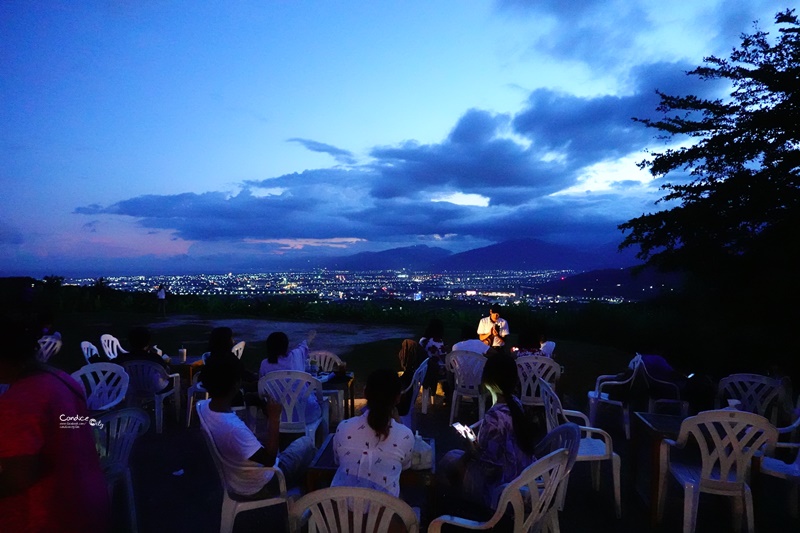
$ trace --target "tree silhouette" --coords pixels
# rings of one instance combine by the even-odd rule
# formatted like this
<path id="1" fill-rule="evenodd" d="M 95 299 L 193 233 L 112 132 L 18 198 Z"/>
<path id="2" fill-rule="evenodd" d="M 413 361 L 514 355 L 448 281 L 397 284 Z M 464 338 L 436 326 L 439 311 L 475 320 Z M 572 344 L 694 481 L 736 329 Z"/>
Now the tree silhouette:
<path id="1" fill-rule="evenodd" d="M 662 101 L 657 109 L 665 115 L 661 120 L 635 119 L 677 141 L 692 139 L 692 143 L 654 154 L 639 164 L 656 177 L 668 176 L 679 178 L 662 186 L 666 193 L 658 202 L 677 201 L 676 207 L 640 216 L 620 225 L 619 229 L 627 233 L 619 248 L 639 245 L 638 257 L 650 264 L 670 269 L 686 269 L 697 274 L 737 278 L 745 272 L 755 276 L 763 272 L 759 265 L 791 272 L 797 265 L 798 240 L 795 236 L 800 204 L 800 29 L 793 9 L 776 14 L 779 35 L 775 43 L 770 43 L 769 34 L 763 31 L 742 35 L 741 45 L 726 59 L 712 56 L 704 59 L 705 64 L 688 73 L 704 80 L 726 80 L 733 86 L 729 98 L 712 100 L 691 96 L 671 96 L 659 92 Z"/>

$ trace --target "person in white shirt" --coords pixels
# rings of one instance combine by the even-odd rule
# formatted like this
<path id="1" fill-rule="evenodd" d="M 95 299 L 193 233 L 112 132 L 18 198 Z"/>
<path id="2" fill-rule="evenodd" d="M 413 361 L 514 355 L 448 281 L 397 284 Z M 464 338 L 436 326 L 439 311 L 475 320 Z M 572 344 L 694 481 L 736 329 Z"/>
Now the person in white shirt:
<path id="1" fill-rule="evenodd" d="M 392 417 L 395 407 L 399 401 L 401 389 L 400 380 L 396 373 L 387 369 L 379 369 L 369 375 L 365 390 L 367 409 L 362 415 L 340 422 L 333 439 L 334 456 L 339 467 L 330 486 L 352 486 L 376 489 L 398 497 L 400 492 L 400 473 L 411 466 L 412 453 L 414 445 L 414 436 L 411 430 Z"/>
<path id="2" fill-rule="evenodd" d="M 474 330 L 469 325 L 462 327 L 461 336 L 461 341 L 454 344 L 451 351 L 468 351 L 478 353 L 482 355 L 486 355 L 486 353 L 489 349 L 489 346 L 477 338 L 475 337 Z"/>
<path id="3" fill-rule="evenodd" d="M 509 335 L 509 329 L 508 322 L 504 319 L 500 317 L 501 307 L 499 304 L 493 304 L 490 308 L 489 316 L 481 319 L 478 326 L 477 333 L 480 340 L 490 347 L 497 349 L 502 349 L 505 344 L 504 338 Z"/>
<path id="4" fill-rule="evenodd" d="M 263 444 L 240 418 L 232 410 L 232 403 L 241 386 L 241 362 L 234 354 L 223 355 L 207 358 L 200 380 L 212 398 L 198 402 L 197 411 L 221 455 L 225 460 L 224 467 L 232 489 L 235 493 L 254 499 L 266 498 L 279 494 L 278 484 L 271 470 L 251 468 L 259 465 L 271 467 L 277 464 L 284 475 L 288 485 L 296 485 L 301 481 L 316 452 L 312 439 L 304 436 L 292 442 L 284 451 L 279 453 L 279 424 L 275 423 L 281 415 L 281 404 L 268 402 L 263 410 L 270 421 L 266 440 Z"/>

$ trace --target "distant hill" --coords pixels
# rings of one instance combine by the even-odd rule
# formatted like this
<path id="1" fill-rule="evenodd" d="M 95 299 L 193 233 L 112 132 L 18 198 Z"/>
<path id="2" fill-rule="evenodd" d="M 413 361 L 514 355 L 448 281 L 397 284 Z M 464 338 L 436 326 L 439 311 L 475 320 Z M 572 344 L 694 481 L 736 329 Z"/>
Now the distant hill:
<path id="1" fill-rule="evenodd" d="M 534 239 L 516 239 L 452 255 L 434 264 L 433 270 L 467 271 L 488 270 L 539 270 L 562 269 L 587 270 L 614 267 L 628 267 L 638 263 L 630 253 L 618 254 L 615 246 L 611 245 L 589 249 L 579 249 L 563 245 L 557 245 Z"/>
<path id="2" fill-rule="evenodd" d="M 633 268 L 619 268 L 615 269 L 604 269 L 581 273 L 558 280 L 547 282 L 539 288 L 539 292 L 546 294 L 554 294 L 566 296 L 611 296 L 639 300 L 647 299 L 676 290 L 683 284 L 683 278 L 678 274 L 660 272 L 651 268 L 646 268 L 634 275 Z"/>
<path id="3" fill-rule="evenodd" d="M 432 265 L 453 253 L 442 248 L 417 245 L 408 247 L 397 248 L 378 252 L 364 252 L 349 256 L 321 259 L 318 264 L 326 268 L 348 270 L 379 270 L 396 269 L 429 270 Z"/>

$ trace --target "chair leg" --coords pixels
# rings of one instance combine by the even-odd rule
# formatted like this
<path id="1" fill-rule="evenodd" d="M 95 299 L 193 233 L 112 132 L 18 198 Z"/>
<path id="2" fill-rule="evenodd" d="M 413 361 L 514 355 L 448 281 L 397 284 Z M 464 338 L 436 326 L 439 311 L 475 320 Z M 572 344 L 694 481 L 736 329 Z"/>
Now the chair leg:
<path id="1" fill-rule="evenodd" d="M 569 473 L 564 479 L 559 487 L 557 496 L 556 497 L 557 507 L 558 511 L 563 511 L 564 509 L 567 488 L 569 483 Z"/>
<path id="2" fill-rule="evenodd" d="M 449 424 L 452 425 L 454 421 L 455 415 L 457 411 L 460 397 L 454 390 L 451 402 L 451 409 L 450 420 Z"/>
<path id="3" fill-rule="evenodd" d="M 598 491 L 600 490 L 600 472 L 601 466 L 600 461 L 596 460 L 591 462 L 590 468 L 592 485 L 593 490 Z"/>
<path id="4" fill-rule="evenodd" d="M 752 497 L 752 493 L 749 487 L 745 485 L 744 502 L 744 509 L 748 533 L 755 533 L 754 520 L 754 513 Z"/>
<path id="5" fill-rule="evenodd" d="M 684 484 L 684 502 L 683 533 L 694 533 L 696 525 L 697 512 L 699 501 L 699 490 L 694 484 Z"/>
<path id="6" fill-rule="evenodd" d="M 621 501 L 621 460 L 618 454 L 614 453 L 612 456 L 612 468 L 614 489 L 615 505 L 616 516 L 619 520 L 622 516 Z"/>
<path id="7" fill-rule="evenodd" d="M 589 397 L 589 419 L 591 427 L 597 427 L 596 422 L 598 403 L 596 398 Z"/>
<path id="8" fill-rule="evenodd" d="M 431 399 L 430 393 L 428 388 L 423 387 L 422 393 L 422 397 L 421 408 L 422 414 L 427 414 L 428 410 L 428 404 Z M 415 408 L 412 405 L 411 408 Z"/>
<path id="9" fill-rule="evenodd" d="M 155 400 L 155 408 L 156 430 L 157 434 L 161 434 L 163 427 L 163 398 Z"/>
<path id="10" fill-rule="evenodd" d="M 195 401 L 194 394 L 188 395 L 187 402 L 186 425 L 187 428 L 189 428 L 191 424 L 192 412 L 194 408 Z"/>
<path id="11" fill-rule="evenodd" d="M 231 533 L 235 522 L 236 512 L 236 506 L 234 501 L 224 497 L 221 513 L 220 533 Z"/>
<path id="12" fill-rule="evenodd" d="M 138 531 L 137 515 L 131 475 L 129 468 L 125 473 L 124 478 L 125 476 L 126 493 L 130 518 L 130 529 L 131 533 L 137 533 Z"/>

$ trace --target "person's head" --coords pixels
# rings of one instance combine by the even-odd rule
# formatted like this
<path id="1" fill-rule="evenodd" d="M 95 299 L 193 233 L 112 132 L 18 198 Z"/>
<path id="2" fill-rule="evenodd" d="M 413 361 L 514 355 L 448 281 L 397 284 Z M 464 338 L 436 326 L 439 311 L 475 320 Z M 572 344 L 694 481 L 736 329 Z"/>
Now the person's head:
<path id="1" fill-rule="evenodd" d="M 539 349 L 539 344 L 538 337 L 529 330 L 522 330 L 518 336 L 518 347 L 526 349 Z"/>
<path id="2" fill-rule="evenodd" d="M 202 368 L 199 380 L 212 398 L 225 396 L 239 390 L 242 371 L 242 363 L 234 354 L 216 353 L 208 357 Z"/>
<path id="3" fill-rule="evenodd" d="M 490 308 L 490 317 L 493 322 L 498 320 L 500 317 L 502 310 L 502 308 L 500 304 L 499 304 L 494 303 Z"/>
<path id="4" fill-rule="evenodd" d="M 430 339 L 442 339 L 444 335 L 444 324 L 442 320 L 437 318 L 432 318 L 429 322 L 424 333 L 423 337 Z"/>
<path id="5" fill-rule="evenodd" d="M 490 393 L 495 404 L 501 395 L 511 414 L 513 430 L 518 444 L 522 450 L 532 454 L 535 447 L 536 437 L 534 423 L 526 418 L 524 411 L 516 398 L 515 393 L 519 383 L 516 364 L 512 358 L 504 354 L 497 354 L 487 358 L 482 375 L 482 384 Z"/>
<path id="6" fill-rule="evenodd" d="M 133 350 L 146 350 L 151 345 L 151 335 L 149 330 L 143 326 L 139 326 L 131 329 L 128 335 L 128 342 Z"/>
<path id="7" fill-rule="evenodd" d="M 279 357 L 285 356 L 288 350 L 289 344 L 288 336 L 283 332 L 273 332 L 267 337 L 266 344 L 266 348 L 267 358 L 270 363 L 273 364 L 277 363 Z"/>
<path id="8" fill-rule="evenodd" d="M 0 334 L 4 340 L 3 344 L 3 348 L 0 352 L 0 365 L 11 367 L 16 367 L 31 361 L 34 357 L 38 349 L 38 332 L 33 324 L 23 320 L 15 318 L 4 318 L 0 324 Z"/>
<path id="9" fill-rule="evenodd" d="M 369 375 L 365 388 L 365 395 L 369 411 L 367 419 L 369 425 L 381 439 L 388 437 L 393 409 L 399 401 L 402 388 L 400 379 L 394 371 L 387 369 L 379 369 L 374 371 Z"/>
<path id="10" fill-rule="evenodd" d="M 232 329 L 228 327 L 217 327 L 212 330 L 209 336 L 208 345 L 208 349 L 210 353 L 225 352 L 230 352 L 234 345 L 234 341 Z"/>

